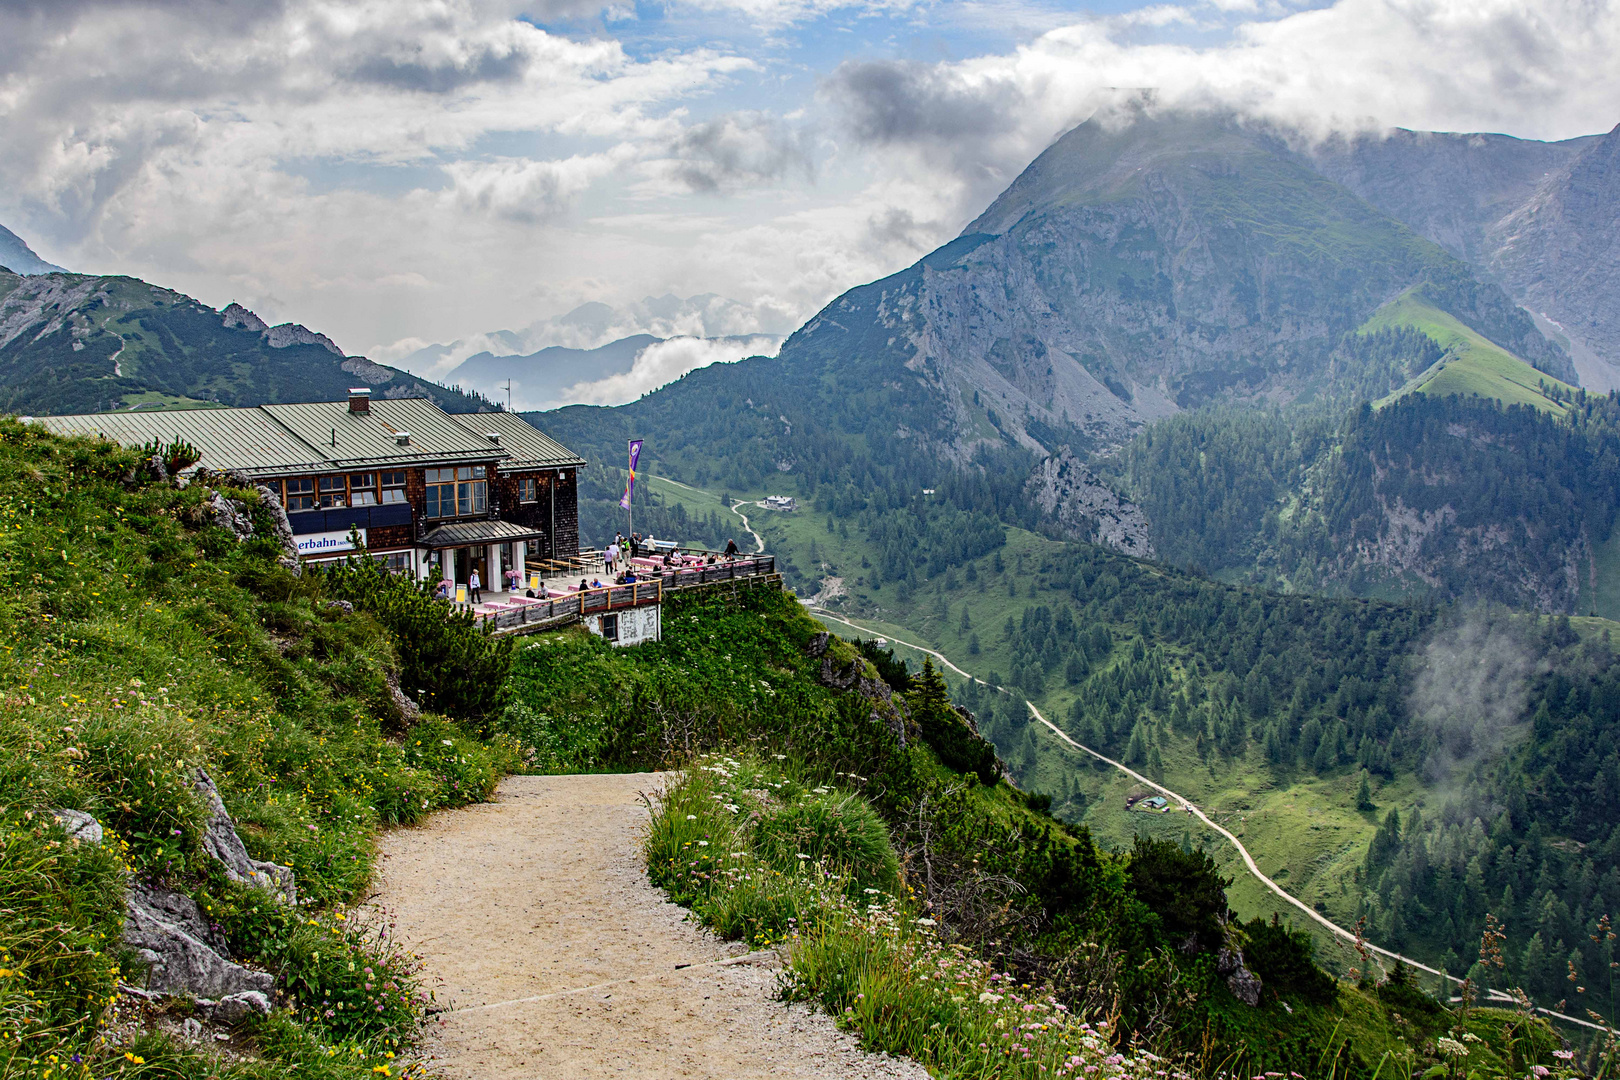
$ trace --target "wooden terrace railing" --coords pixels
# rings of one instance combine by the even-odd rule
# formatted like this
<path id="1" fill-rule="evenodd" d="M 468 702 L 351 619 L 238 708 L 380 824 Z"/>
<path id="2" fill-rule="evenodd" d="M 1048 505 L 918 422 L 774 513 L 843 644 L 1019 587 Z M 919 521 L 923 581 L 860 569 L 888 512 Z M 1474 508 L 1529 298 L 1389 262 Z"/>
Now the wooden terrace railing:
<path id="1" fill-rule="evenodd" d="M 498 605 L 485 605 L 494 609 L 474 612 L 484 629 L 492 632 L 504 631 L 526 626 L 539 626 L 589 615 L 661 603 L 666 592 L 715 583 L 772 575 L 776 572 L 774 555 L 755 555 L 704 565 L 646 571 L 646 578 L 630 584 L 616 584 L 541 598 L 515 597 Z M 580 570 L 557 559 L 546 563 L 544 572 L 566 573 L 571 576 Z"/>

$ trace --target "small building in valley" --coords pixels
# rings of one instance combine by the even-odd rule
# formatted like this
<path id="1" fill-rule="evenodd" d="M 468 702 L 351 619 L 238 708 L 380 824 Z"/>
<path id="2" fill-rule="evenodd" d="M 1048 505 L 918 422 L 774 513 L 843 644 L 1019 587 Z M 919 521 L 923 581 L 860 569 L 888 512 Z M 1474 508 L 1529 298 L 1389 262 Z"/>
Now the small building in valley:
<path id="1" fill-rule="evenodd" d="M 526 566 L 578 557 L 577 471 L 585 461 L 513 413 L 448 414 L 423 398 L 371 400 L 369 389 L 353 389 L 347 401 L 284 404 L 242 408 L 104 413 L 33 418 L 34 422 L 61 434 L 98 435 L 131 447 L 182 440 L 200 452 L 196 467 L 238 473 L 274 492 L 285 507 L 301 558 L 313 561 L 345 557 L 352 550 L 351 531 L 356 530 L 370 553 L 401 573 L 465 584 L 476 569 L 485 590 L 500 591 L 510 572 L 524 580 Z"/>
<path id="2" fill-rule="evenodd" d="M 767 495 L 764 500 L 764 506 L 769 509 L 790 512 L 796 510 L 796 501 L 793 497 L 778 495 Z"/>

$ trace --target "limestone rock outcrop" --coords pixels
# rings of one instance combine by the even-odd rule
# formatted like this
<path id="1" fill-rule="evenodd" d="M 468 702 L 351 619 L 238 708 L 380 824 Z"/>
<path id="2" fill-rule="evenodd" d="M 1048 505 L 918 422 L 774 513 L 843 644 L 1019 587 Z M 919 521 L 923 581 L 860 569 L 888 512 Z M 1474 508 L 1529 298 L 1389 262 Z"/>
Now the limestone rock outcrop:
<path id="1" fill-rule="evenodd" d="M 209 812 L 202 842 L 205 851 L 223 865 L 227 879 L 237 883 L 251 885 L 268 890 L 290 905 L 298 902 L 294 872 L 291 868 L 271 862 L 256 860 L 249 855 L 219 794 L 217 787 L 206 772 L 199 768 L 194 775 L 194 786 Z"/>
<path id="2" fill-rule="evenodd" d="M 194 901 L 188 896 L 159 885 L 138 882 L 131 885 L 126 898 L 126 915 L 123 940 L 148 967 L 146 989 L 152 992 L 218 999 L 249 992 L 267 995 L 273 990 L 274 975 L 244 967 L 228 959 L 224 939 L 207 921 Z"/>
<path id="3" fill-rule="evenodd" d="M 893 694 L 889 686 L 881 679 L 867 674 L 867 665 L 859 656 L 843 665 L 837 665 L 829 651 L 831 635 L 824 631 L 813 636 L 807 647 L 807 654 L 814 659 L 819 658 L 821 662 L 818 678 L 822 685 L 842 691 L 853 691 L 873 702 L 873 708 L 869 718 L 872 722 L 884 725 L 895 735 L 901 747 L 907 746 L 909 733 L 904 702 Z"/>
<path id="4" fill-rule="evenodd" d="M 1042 511 L 1057 520 L 1073 538 L 1110 547 L 1124 554 L 1151 559 L 1156 557 L 1147 517 L 1140 508 L 1103 483 L 1066 445 L 1038 463 L 1026 484 L 1026 490 Z"/>

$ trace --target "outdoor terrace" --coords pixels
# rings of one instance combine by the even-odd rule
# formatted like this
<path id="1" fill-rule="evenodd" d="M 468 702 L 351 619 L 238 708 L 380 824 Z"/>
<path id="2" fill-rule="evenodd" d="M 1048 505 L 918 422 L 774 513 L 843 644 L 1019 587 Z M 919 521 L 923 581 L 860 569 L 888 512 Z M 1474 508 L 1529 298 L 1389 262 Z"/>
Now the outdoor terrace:
<path id="1" fill-rule="evenodd" d="M 600 552 L 588 550 L 570 559 L 546 561 L 526 568 L 528 579 L 518 591 L 485 592 L 485 602 L 471 607 L 477 619 L 491 632 L 504 632 L 559 624 L 592 614 L 661 603 L 666 593 L 715 583 L 770 576 L 776 573 L 774 556 L 762 554 L 729 557 L 705 549 L 679 548 L 673 552 L 677 564 L 665 567 L 659 557 L 630 560 L 638 581 L 621 585 L 607 578 Z M 601 582 L 600 586 L 579 587 L 582 582 Z"/>

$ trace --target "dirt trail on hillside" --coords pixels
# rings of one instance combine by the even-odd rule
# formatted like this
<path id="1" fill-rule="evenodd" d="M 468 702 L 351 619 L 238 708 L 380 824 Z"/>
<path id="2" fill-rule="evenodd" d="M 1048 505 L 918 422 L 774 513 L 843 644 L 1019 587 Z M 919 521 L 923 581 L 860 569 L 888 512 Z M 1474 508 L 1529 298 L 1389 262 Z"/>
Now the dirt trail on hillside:
<path id="1" fill-rule="evenodd" d="M 695 926 L 647 880 L 638 843 L 648 812 L 638 793 L 652 793 L 662 782 L 657 774 L 508 778 L 494 802 L 434 815 L 423 827 L 391 831 L 382 838 L 375 903 L 396 918 L 398 940 L 421 955 L 440 1005 L 450 1008 L 429 1038 L 436 1069 L 452 1080 L 517 1080 L 612 1076 L 706 1078 L 888 1077 L 927 1080 L 917 1064 L 864 1053 L 822 1013 L 774 1001 L 777 963 L 773 953 L 749 954 Z"/>

